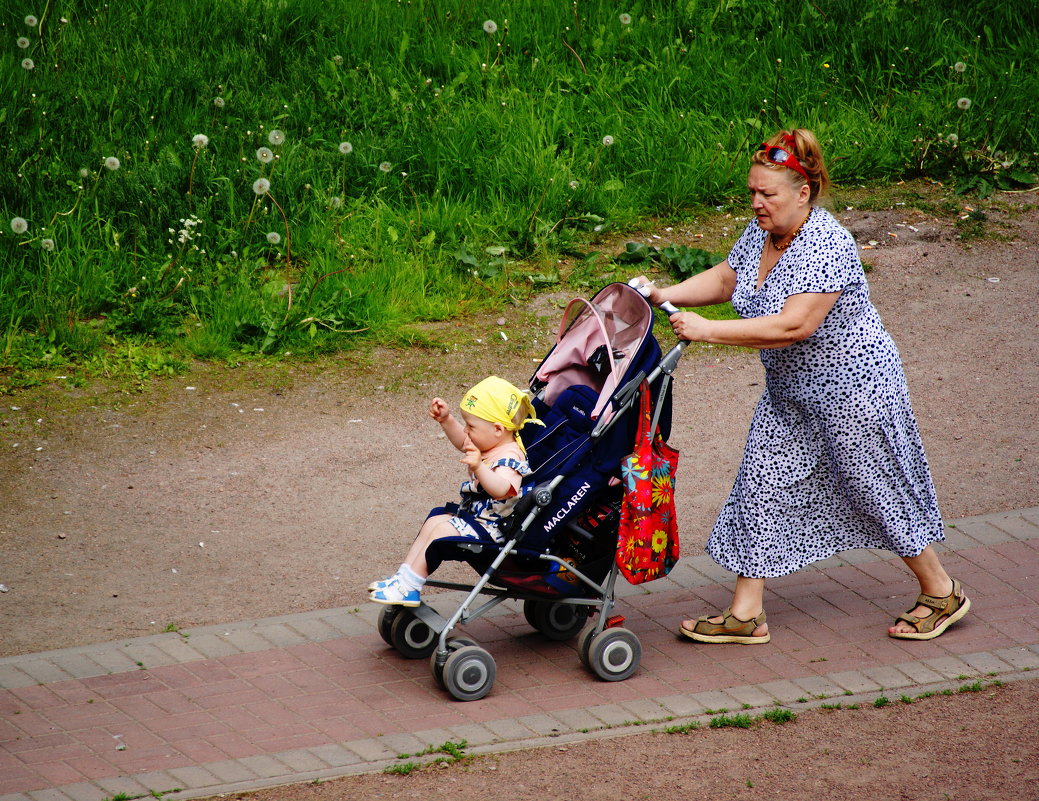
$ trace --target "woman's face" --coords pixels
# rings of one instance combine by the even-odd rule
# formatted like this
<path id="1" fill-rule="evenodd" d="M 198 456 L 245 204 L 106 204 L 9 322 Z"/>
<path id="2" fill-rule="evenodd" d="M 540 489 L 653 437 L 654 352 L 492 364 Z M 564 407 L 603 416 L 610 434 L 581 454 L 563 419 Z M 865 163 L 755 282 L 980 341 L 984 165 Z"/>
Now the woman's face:
<path id="1" fill-rule="evenodd" d="M 762 229 L 778 236 L 783 236 L 798 226 L 808 213 L 810 190 L 807 184 L 796 185 L 789 176 L 793 172 L 787 168 L 771 169 L 763 165 L 751 165 L 748 176 L 748 188 L 752 207 L 758 224 Z"/>

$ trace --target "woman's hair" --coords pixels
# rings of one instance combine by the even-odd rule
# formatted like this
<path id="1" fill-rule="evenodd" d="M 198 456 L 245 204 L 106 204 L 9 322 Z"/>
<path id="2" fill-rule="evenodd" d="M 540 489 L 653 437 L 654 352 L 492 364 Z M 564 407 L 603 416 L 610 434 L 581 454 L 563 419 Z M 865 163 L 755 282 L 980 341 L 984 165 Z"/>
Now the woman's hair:
<path id="1" fill-rule="evenodd" d="M 830 183 L 828 173 L 823 159 L 820 145 L 813 132 L 807 129 L 781 130 L 765 143 L 768 147 L 778 147 L 789 151 L 793 141 L 793 155 L 797 158 L 808 177 L 808 183 L 810 190 L 810 200 L 813 204 L 819 196 L 827 194 Z M 768 159 L 765 150 L 760 149 L 751 156 L 751 163 L 765 166 L 771 169 L 785 170 L 793 182 L 799 186 L 805 178 L 796 170 L 778 165 Z"/>

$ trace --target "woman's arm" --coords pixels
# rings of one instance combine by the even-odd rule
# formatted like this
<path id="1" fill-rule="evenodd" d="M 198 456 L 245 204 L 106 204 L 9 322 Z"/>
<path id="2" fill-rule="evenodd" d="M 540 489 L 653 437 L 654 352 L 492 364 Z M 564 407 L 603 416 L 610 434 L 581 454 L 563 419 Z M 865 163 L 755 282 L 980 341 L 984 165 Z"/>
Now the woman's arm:
<path id="1" fill-rule="evenodd" d="M 655 306 L 667 301 L 679 307 L 700 307 L 730 301 L 736 285 L 736 272 L 731 268 L 726 260 L 676 285 L 662 288 L 656 287 L 645 276 L 640 276 L 638 281 L 649 288 L 648 300 Z"/>
<path id="2" fill-rule="evenodd" d="M 787 298 L 779 314 L 739 320 L 709 320 L 693 312 L 685 312 L 671 316 L 672 328 L 681 339 L 719 344 L 742 346 L 760 349 L 779 348 L 807 338 L 815 332 L 837 300 L 841 292 L 827 293 L 801 293 Z"/>

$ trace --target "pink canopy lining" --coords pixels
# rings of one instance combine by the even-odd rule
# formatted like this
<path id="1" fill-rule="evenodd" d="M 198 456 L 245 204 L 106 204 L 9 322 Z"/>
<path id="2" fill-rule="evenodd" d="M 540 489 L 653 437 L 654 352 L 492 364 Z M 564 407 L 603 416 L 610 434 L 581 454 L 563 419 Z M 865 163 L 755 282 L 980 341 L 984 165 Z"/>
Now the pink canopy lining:
<path id="1" fill-rule="evenodd" d="M 535 374 L 535 379 L 545 383 L 543 399 L 550 407 L 562 391 L 573 385 L 591 386 L 599 395 L 592 418 L 598 418 L 622 379 L 631 360 L 652 328 L 653 314 L 647 302 L 637 291 L 623 284 L 610 284 L 596 296 L 594 302 L 580 298 L 570 301 L 564 313 L 557 337 L 556 345 Z M 608 356 L 609 370 L 600 372 L 588 365 L 589 358 L 603 345 Z"/>

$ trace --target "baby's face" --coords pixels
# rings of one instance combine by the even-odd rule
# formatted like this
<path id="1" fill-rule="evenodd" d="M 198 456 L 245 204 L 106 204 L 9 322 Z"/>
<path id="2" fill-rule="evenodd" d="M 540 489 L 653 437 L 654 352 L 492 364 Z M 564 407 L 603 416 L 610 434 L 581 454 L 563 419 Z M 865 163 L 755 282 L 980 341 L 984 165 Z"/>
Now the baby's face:
<path id="1" fill-rule="evenodd" d="M 501 442 L 503 427 L 499 425 L 478 417 L 462 410 L 461 414 L 464 422 L 464 429 L 466 434 L 477 448 L 482 452 L 489 450 Z"/>

